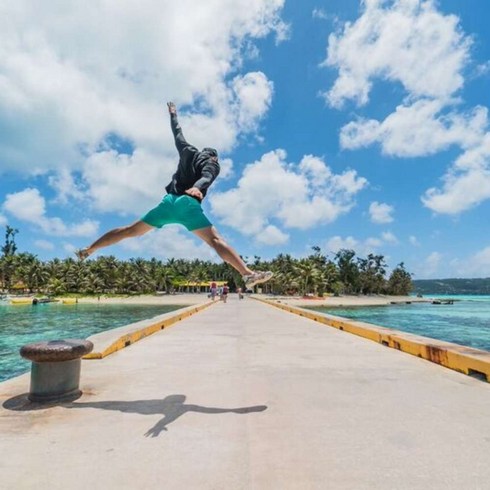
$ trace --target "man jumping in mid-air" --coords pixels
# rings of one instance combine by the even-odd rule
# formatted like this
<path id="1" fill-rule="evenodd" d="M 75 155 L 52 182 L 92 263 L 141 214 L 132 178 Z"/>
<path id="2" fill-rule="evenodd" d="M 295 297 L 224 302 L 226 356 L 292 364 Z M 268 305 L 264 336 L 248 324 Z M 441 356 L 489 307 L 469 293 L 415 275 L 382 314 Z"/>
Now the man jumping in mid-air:
<path id="1" fill-rule="evenodd" d="M 98 239 L 91 245 L 75 252 L 79 259 L 83 260 L 100 248 L 106 247 L 127 238 L 140 236 L 156 228 L 160 228 L 168 224 L 181 224 L 191 231 L 213 248 L 224 261 L 228 263 L 242 275 L 246 288 L 250 289 L 255 285 L 270 280 L 273 272 L 254 272 L 248 267 L 234 249 L 226 243 L 203 212 L 201 202 L 205 196 L 209 187 L 217 177 L 220 170 L 217 151 L 212 148 L 204 148 L 201 152 L 185 140 L 181 127 L 178 121 L 176 108 L 173 102 L 167 103 L 176 146 L 180 157 L 177 169 L 166 189 L 167 193 L 159 204 L 139 220 L 130 225 L 111 230 Z"/>

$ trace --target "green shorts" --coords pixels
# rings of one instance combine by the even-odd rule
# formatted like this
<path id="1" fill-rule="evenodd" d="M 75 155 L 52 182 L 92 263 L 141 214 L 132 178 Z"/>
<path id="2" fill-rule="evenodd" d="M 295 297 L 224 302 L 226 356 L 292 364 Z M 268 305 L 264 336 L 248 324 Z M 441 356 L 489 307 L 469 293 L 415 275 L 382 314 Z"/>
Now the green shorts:
<path id="1" fill-rule="evenodd" d="M 154 227 L 160 228 L 168 224 L 180 224 L 186 227 L 190 231 L 211 226 L 213 225 L 205 215 L 199 202 L 195 199 L 187 195 L 182 195 L 166 194 L 158 205 L 141 218 L 142 221 Z"/>

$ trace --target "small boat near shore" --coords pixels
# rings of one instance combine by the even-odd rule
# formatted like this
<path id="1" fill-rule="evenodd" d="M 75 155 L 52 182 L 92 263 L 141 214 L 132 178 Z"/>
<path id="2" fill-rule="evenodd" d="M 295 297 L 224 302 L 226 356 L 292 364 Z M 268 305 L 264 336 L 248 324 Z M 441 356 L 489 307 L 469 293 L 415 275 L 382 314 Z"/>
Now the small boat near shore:
<path id="1" fill-rule="evenodd" d="M 436 305 L 453 305 L 455 300 L 453 299 L 446 299 L 442 300 L 438 299 L 433 299 L 435 300 L 432 300 L 431 304 Z"/>
<path id="2" fill-rule="evenodd" d="M 34 297 L 24 297 L 14 298 L 10 297 L 9 301 L 11 305 L 35 305 L 48 303 L 59 302 L 59 300 L 47 297 L 38 298 Z"/>
<path id="3" fill-rule="evenodd" d="M 55 302 L 59 302 L 59 300 L 46 297 L 47 298 L 33 298 L 32 303 L 33 305 L 40 304 L 51 303 Z"/>

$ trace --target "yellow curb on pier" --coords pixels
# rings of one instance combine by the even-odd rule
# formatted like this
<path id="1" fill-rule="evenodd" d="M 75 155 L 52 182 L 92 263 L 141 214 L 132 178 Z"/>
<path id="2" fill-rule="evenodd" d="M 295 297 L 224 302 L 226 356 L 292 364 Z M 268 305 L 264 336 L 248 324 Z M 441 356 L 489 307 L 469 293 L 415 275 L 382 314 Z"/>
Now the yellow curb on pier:
<path id="1" fill-rule="evenodd" d="M 92 352 L 83 357 L 83 359 L 102 359 L 113 353 L 122 349 L 156 332 L 169 327 L 182 320 L 191 316 L 215 303 L 212 300 L 201 305 L 184 308 L 177 310 L 172 314 L 143 327 L 134 329 L 109 342 L 104 348 Z M 97 349 L 97 342 L 94 347 Z M 148 321 L 137 322 L 144 323 Z M 91 336 L 89 339 L 96 336 Z"/>
<path id="2" fill-rule="evenodd" d="M 456 371 L 490 382 L 490 352 L 482 350 L 412 334 L 363 322 L 350 320 L 332 315 L 292 306 L 275 301 L 252 297 L 256 300 L 295 314 L 338 329 L 379 343 L 383 345 L 427 360 Z"/>

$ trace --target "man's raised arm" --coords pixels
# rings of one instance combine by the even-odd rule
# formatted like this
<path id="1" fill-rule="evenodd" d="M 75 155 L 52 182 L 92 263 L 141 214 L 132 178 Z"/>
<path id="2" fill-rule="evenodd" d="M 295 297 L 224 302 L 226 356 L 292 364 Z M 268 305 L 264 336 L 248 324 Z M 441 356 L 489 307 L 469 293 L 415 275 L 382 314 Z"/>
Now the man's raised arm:
<path id="1" fill-rule="evenodd" d="M 175 142 L 176 147 L 180 156 L 184 149 L 188 147 L 193 147 L 185 139 L 182 129 L 178 121 L 177 114 L 176 105 L 172 102 L 167 102 L 168 110 L 170 115 L 171 127 L 174 136 Z"/>

